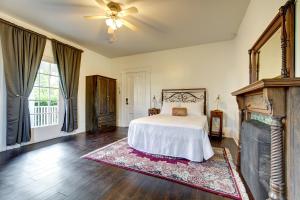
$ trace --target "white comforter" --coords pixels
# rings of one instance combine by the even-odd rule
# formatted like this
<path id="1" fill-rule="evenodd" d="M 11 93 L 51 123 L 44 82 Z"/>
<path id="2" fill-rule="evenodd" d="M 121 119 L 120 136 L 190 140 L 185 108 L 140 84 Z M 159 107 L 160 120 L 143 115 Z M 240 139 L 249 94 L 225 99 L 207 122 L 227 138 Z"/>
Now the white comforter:
<path id="1" fill-rule="evenodd" d="M 153 116 L 136 119 L 130 122 L 128 133 L 128 144 L 132 147 L 140 151 L 149 153 L 182 158 L 197 162 L 202 162 L 204 159 L 207 160 L 214 155 L 208 136 L 208 132 L 207 117 L 205 116 L 197 117 L 199 116 L 191 116 L 181 117 L 166 115 L 153 115 Z"/>

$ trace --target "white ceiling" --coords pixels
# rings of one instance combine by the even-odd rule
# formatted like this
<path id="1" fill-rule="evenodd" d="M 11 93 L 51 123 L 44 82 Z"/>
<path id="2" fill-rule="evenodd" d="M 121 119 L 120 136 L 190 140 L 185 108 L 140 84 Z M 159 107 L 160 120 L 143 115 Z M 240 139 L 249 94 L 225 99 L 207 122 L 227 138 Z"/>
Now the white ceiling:
<path id="1" fill-rule="evenodd" d="M 107 57 L 117 57 L 149 52 L 167 49 L 177 48 L 233 39 L 243 18 L 250 0 L 128 0 L 124 7 L 135 6 L 139 9 L 139 14 L 125 18 L 134 24 L 139 28 L 139 32 L 134 32 L 123 26 L 117 33 L 117 41 L 112 44 L 108 42 L 107 29 L 104 20 L 85 20 L 82 16 L 89 15 L 100 15 L 104 14 L 103 8 L 99 7 L 94 0 L 0 0 L 0 11 L 25 21 L 70 40 L 74 41 Z M 115 1 L 125 3 L 127 0 L 117 0 Z"/>

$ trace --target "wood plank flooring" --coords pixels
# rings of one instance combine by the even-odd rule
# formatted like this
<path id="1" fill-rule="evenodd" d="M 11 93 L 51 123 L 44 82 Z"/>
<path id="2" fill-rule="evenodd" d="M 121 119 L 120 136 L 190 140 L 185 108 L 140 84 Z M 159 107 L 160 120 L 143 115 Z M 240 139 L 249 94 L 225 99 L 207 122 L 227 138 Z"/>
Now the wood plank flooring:
<path id="1" fill-rule="evenodd" d="M 161 200 L 212 200 L 227 199 L 222 197 L 158 178 L 152 177 L 99 163 L 79 158 L 84 154 L 118 140 L 127 136 L 127 128 L 118 128 L 116 131 L 107 133 L 84 133 L 51 140 L 0 153 L 0 199 L 3 200 Z M 213 146 L 224 147 L 229 148 L 235 161 L 237 154 L 237 146 L 232 139 L 225 138 L 220 142 L 216 141 L 212 141 Z"/>

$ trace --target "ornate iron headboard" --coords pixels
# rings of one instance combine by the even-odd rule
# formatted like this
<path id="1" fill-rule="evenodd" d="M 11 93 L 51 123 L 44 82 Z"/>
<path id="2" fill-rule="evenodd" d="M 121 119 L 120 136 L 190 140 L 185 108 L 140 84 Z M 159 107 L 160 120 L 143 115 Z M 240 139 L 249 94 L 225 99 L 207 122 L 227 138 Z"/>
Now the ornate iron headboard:
<path id="1" fill-rule="evenodd" d="M 185 102 L 190 103 L 203 102 L 204 108 L 204 113 L 206 116 L 206 89 L 204 88 L 198 88 L 194 89 L 163 89 L 162 92 L 162 102 Z"/>

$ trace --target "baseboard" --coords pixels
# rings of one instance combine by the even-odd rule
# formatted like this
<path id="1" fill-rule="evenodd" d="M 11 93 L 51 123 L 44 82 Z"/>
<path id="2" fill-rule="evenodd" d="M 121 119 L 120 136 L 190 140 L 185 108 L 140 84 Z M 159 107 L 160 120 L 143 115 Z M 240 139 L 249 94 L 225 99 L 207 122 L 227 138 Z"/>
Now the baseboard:
<path id="1" fill-rule="evenodd" d="M 62 134 L 60 136 L 51 138 L 45 140 L 35 141 L 26 142 L 26 143 L 17 144 L 9 146 L 4 146 L 0 151 L 1 152 L 7 151 L 15 149 L 18 149 L 22 147 L 34 144 L 36 144 L 48 141 L 57 139 L 65 137 L 67 137 L 79 134 L 85 133 L 85 131 L 83 132 L 77 132 L 75 131 L 71 133 L 66 133 L 62 132 Z"/>
<path id="2" fill-rule="evenodd" d="M 239 146 L 238 143 L 239 145 L 239 140 L 237 138 L 233 137 L 234 140 L 237 146 Z"/>
<path id="3" fill-rule="evenodd" d="M 1 149 L 0 147 L 0 152 L 3 152 L 7 150 L 5 149 L 7 148 L 3 147 Z"/>
<path id="4" fill-rule="evenodd" d="M 120 127 L 125 128 L 129 126 L 123 122 L 119 121 L 121 122 L 117 122 L 117 127 Z"/>
<path id="5" fill-rule="evenodd" d="M 128 126 L 124 125 L 119 125 L 116 127 L 124 128 L 128 128 Z"/>
<path id="6" fill-rule="evenodd" d="M 223 137 L 224 138 L 229 138 L 233 139 L 236 145 L 238 146 L 238 139 L 234 137 L 230 136 L 224 134 Z"/>
<path id="7" fill-rule="evenodd" d="M 237 133 L 231 129 L 230 128 L 226 128 L 225 126 L 223 134 L 224 139 L 225 138 L 232 138 L 237 146 L 238 146 L 239 141 L 238 138 L 234 137 L 238 135 L 238 133 Z"/>

